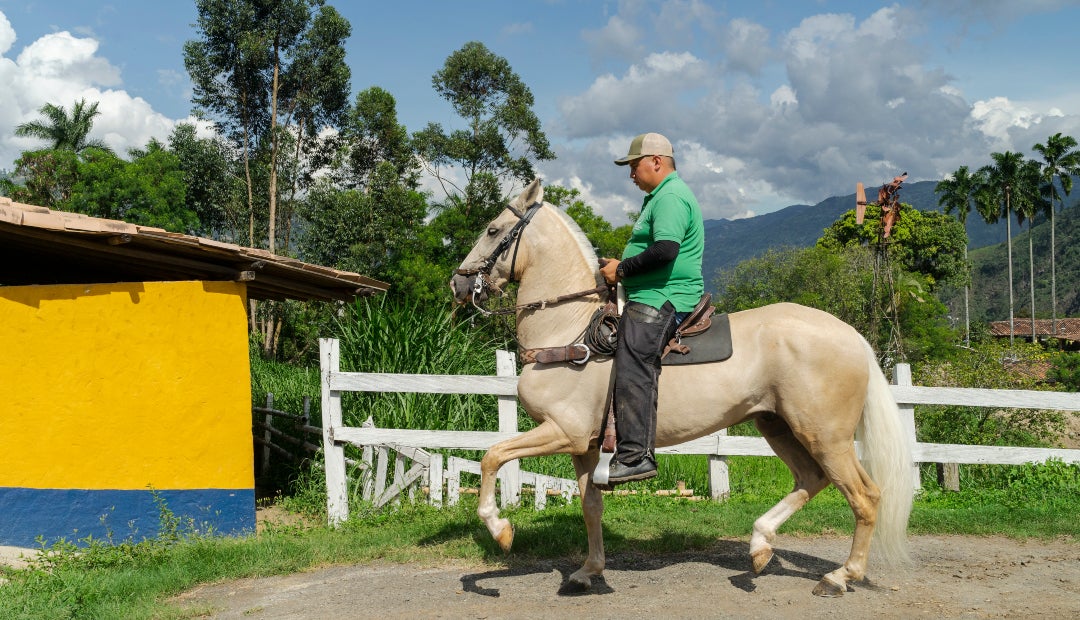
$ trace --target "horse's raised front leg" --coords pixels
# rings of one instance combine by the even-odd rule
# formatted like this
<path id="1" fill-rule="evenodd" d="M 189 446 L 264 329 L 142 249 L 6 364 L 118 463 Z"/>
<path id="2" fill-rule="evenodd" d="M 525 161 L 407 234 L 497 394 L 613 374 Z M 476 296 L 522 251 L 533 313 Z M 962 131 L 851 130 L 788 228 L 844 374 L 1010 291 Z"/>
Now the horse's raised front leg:
<path id="1" fill-rule="evenodd" d="M 586 526 L 588 541 L 588 554 L 583 566 L 571 574 L 561 591 L 563 594 L 578 592 L 590 589 L 592 584 L 591 578 L 602 574 L 605 567 L 605 558 L 602 527 L 603 499 L 602 492 L 591 483 L 590 476 L 598 461 L 599 452 L 596 448 L 583 455 L 574 455 L 572 458 L 576 473 L 582 504 L 583 515 Z"/>
<path id="2" fill-rule="evenodd" d="M 534 456 L 538 456 L 569 452 L 572 446 L 571 442 L 555 424 L 548 421 L 529 431 L 491 447 L 481 461 L 481 483 L 479 495 L 478 515 L 504 552 L 509 552 L 513 542 L 514 532 L 509 520 L 500 518 L 495 498 L 496 486 L 496 475 L 501 466 L 512 460 Z"/>

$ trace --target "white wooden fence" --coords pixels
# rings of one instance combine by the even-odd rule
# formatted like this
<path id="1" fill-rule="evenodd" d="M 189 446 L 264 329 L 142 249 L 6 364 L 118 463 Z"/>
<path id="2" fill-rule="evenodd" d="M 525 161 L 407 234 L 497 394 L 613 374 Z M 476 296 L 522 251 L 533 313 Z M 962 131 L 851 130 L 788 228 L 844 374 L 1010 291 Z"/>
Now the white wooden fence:
<path id="1" fill-rule="evenodd" d="M 344 443 L 362 447 L 383 446 L 399 451 L 399 457 L 415 448 L 485 450 L 494 444 L 517 435 L 516 368 L 513 353 L 497 351 L 497 376 L 358 373 L 341 371 L 339 340 L 320 338 L 321 395 L 329 522 L 336 525 L 349 515 Z M 910 366 L 901 363 L 895 368 L 892 392 L 899 405 L 902 420 L 913 447 L 914 469 L 921 463 L 976 464 L 1018 464 L 1056 459 L 1080 464 L 1080 450 L 918 443 L 915 438 L 914 405 L 947 405 L 1080 411 L 1080 394 L 1039 391 L 920 387 L 911 385 Z M 440 431 L 346 427 L 342 423 L 341 393 L 349 391 L 497 395 L 499 403 L 499 431 Z M 715 499 L 726 497 L 729 491 L 726 456 L 774 456 L 764 438 L 727 436 L 723 431 L 681 444 L 656 450 L 660 453 L 707 455 L 709 459 L 710 495 Z M 413 469 L 410 482 L 426 477 L 431 503 L 442 504 L 444 483 L 451 503 L 456 499 L 458 475 L 463 471 L 479 473 L 478 465 L 451 456 L 449 466 L 444 465 L 442 455 L 426 453 L 426 471 Z M 536 505 L 541 507 L 546 488 L 556 488 L 564 496 L 577 491 L 575 482 L 521 472 L 516 461 L 504 465 L 499 474 L 502 505 L 518 504 L 523 484 L 533 484 Z"/>

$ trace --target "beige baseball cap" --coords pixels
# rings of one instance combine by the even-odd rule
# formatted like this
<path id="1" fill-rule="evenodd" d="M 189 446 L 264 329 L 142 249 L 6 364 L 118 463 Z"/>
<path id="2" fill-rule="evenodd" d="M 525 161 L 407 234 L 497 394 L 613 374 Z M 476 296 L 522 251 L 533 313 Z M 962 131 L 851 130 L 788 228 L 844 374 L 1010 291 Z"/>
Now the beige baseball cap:
<path id="1" fill-rule="evenodd" d="M 647 156 L 657 155 L 670 157 L 674 156 L 672 146 L 668 139 L 662 135 L 657 133 L 647 133 L 636 136 L 632 141 L 628 153 L 625 157 L 615 160 L 615 164 L 620 166 L 629 164 L 632 161 Z"/>

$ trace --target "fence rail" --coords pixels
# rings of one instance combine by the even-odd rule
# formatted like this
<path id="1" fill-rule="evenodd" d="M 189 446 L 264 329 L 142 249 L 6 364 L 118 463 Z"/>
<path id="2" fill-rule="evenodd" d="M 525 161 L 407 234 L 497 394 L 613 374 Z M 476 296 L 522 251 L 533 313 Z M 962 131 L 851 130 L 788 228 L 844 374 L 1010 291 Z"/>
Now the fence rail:
<path id="1" fill-rule="evenodd" d="M 517 435 L 516 368 L 513 353 L 497 351 L 498 376 L 444 375 L 412 375 L 341 372 L 339 342 L 334 339 L 320 339 L 323 434 L 330 523 L 339 523 L 349 516 L 344 444 L 364 447 L 393 445 L 397 448 L 486 450 L 496 443 Z M 910 366 L 899 363 L 894 370 L 893 396 L 899 404 L 901 419 L 913 448 L 913 467 L 917 469 L 919 463 L 1012 464 L 1040 462 L 1053 458 L 1080 464 L 1080 450 L 918 443 L 915 438 L 914 405 L 951 405 L 1080 411 L 1080 394 L 1036 391 L 922 387 L 911 385 Z M 401 392 L 495 395 L 499 397 L 499 431 L 439 431 L 345 427 L 342 422 L 341 393 L 348 391 Z M 710 475 L 710 495 L 718 500 L 728 494 L 726 456 L 773 456 L 773 452 L 763 438 L 727 436 L 725 430 L 678 445 L 657 449 L 657 453 L 708 455 Z M 442 503 L 444 483 L 456 493 L 456 476 L 462 471 L 479 471 L 457 463 L 444 469 L 442 457 L 430 461 L 425 475 L 431 502 Z M 500 491 L 504 506 L 519 502 L 522 484 L 536 483 L 536 474 L 521 472 L 516 461 L 507 464 L 499 471 Z M 560 480 L 560 493 L 576 492 L 576 482 Z M 535 488 L 534 497 L 540 506 L 543 489 Z M 543 484 L 556 484 L 553 478 Z"/>

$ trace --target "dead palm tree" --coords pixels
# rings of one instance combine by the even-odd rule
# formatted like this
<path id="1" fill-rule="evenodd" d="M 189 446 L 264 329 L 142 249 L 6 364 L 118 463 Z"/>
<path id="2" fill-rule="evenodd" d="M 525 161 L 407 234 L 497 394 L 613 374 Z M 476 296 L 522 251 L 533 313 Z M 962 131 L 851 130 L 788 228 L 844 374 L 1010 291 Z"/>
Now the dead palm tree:
<path id="1" fill-rule="evenodd" d="M 1064 208 L 1064 198 L 1070 194 L 1072 187 L 1072 175 L 1080 166 L 1080 151 L 1075 150 L 1078 144 L 1076 140 L 1070 136 L 1064 136 L 1059 132 L 1049 137 L 1045 144 L 1037 144 L 1032 148 L 1043 157 L 1041 174 L 1043 182 L 1047 184 L 1049 189 L 1049 215 L 1051 227 L 1051 286 L 1052 308 L 1052 333 L 1057 336 L 1056 305 L 1056 249 L 1055 226 L 1055 202 L 1060 202 Z M 1063 196 L 1058 194 L 1055 177 L 1059 180 Z"/>

